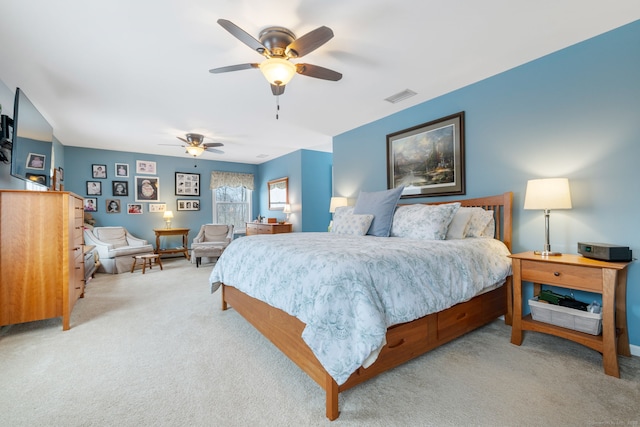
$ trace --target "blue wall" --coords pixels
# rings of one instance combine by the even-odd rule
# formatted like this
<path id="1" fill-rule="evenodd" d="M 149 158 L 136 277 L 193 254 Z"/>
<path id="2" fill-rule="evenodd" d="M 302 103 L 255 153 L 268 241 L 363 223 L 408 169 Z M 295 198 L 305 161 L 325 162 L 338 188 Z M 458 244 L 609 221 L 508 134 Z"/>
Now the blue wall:
<path id="1" fill-rule="evenodd" d="M 513 191 L 516 209 L 514 213 L 514 252 L 541 249 L 544 242 L 544 222 L 542 212 L 522 210 L 526 180 L 544 177 L 568 177 L 571 185 L 573 209 L 551 212 L 551 246 L 553 250 L 576 253 L 578 241 L 613 243 L 631 247 L 635 254 L 640 254 L 640 229 L 637 225 L 640 202 L 636 185 L 640 180 L 640 169 L 637 165 L 640 155 L 640 20 L 623 27 L 453 92 L 337 136 L 333 142 L 335 195 L 355 198 L 360 190 L 371 191 L 386 189 L 386 135 L 404 129 L 461 111 L 465 111 L 466 129 L 466 198 Z M 635 262 L 629 269 L 627 307 L 630 342 L 640 347 L 640 270 Z"/>
<path id="2" fill-rule="evenodd" d="M 293 225 L 293 231 L 326 231 L 329 220 L 328 208 L 331 195 L 331 170 L 332 154 L 328 153 L 308 150 L 300 150 L 259 165 L 259 178 L 256 185 L 259 192 L 259 215 L 284 219 L 286 215 L 279 211 L 272 211 L 268 210 L 267 182 L 279 178 L 288 177 L 289 202 L 292 210 L 289 220 Z"/>

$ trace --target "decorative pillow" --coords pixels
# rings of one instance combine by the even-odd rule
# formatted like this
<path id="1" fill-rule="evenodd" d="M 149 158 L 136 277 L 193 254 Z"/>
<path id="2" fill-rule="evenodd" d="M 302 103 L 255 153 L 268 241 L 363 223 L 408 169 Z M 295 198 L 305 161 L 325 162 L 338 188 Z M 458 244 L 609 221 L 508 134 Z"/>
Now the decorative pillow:
<path id="1" fill-rule="evenodd" d="M 432 240 L 444 240 L 447 234 L 448 228 L 454 216 L 460 207 L 460 203 L 455 203 L 436 205 L 424 205 L 420 204 L 401 206 L 396 210 L 391 231 L 391 236 L 417 239 Z"/>
<path id="2" fill-rule="evenodd" d="M 446 236 L 446 240 L 455 239 L 461 239 L 465 238 L 468 231 L 470 219 L 471 219 L 473 212 L 467 208 L 460 207 L 454 216 L 449 226 Z"/>
<path id="3" fill-rule="evenodd" d="M 334 218 L 331 233 L 362 236 L 366 234 L 370 227 L 374 216 L 369 214 L 363 215 L 354 214 L 348 215 L 344 214 Z"/>
<path id="4" fill-rule="evenodd" d="M 352 215 L 354 210 L 354 206 L 340 206 L 342 207 L 337 207 L 334 213 L 333 218 L 334 220 L 344 215 Z"/>
<path id="5" fill-rule="evenodd" d="M 396 206 L 404 188 L 402 185 L 401 187 L 389 190 L 376 192 L 360 192 L 353 213 L 356 214 L 371 214 L 374 216 L 373 221 L 367 233 L 367 234 L 382 237 L 388 237 L 390 233 L 392 221 Z"/>
<path id="6" fill-rule="evenodd" d="M 466 237 L 482 237 L 484 231 L 489 224 L 489 222 L 493 222 L 493 211 L 488 211 L 483 209 L 479 207 L 474 207 L 470 208 L 464 208 L 471 210 L 472 214 L 471 218 L 469 222 L 469 227 L 467 232 Z"/>
<path id="7" fill-rule="evenodd" d="M 490 221 L 481 234 L 481 237 L 484 237 L 495 238 L 495 220 L 493 216 L 493 210 L 489 210 L 485 212 L 490 212 L 492 215 Z"/>

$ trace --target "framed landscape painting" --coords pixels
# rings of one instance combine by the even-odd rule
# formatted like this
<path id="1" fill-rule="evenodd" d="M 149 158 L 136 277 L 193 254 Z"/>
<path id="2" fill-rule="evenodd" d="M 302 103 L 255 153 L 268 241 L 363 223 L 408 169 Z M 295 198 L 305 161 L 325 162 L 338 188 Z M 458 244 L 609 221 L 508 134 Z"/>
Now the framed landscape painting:
<path id="1" fill-rule="evenodd" d="M 388 189 L 397 188 L 403 186 L 402 198 L 452 195 L 465 195 L 464 117 L 464 111 L 388 135 L 387 136 L 387 167 Z"/>

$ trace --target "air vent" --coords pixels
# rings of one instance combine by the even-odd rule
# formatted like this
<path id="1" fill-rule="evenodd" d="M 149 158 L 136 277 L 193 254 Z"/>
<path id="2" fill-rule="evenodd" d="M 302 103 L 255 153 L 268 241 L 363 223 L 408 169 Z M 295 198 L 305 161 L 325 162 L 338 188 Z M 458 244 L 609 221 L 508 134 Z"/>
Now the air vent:
<path id="1" fill-rule="evenodd" d="M 411 97 L 417 94 L 417 93 L 409 89 L 405 89 L 407 90 L 402 91 L 387 98 L 385 98 L 385 101 L 389 102 L 393 104 L 394 104 Z"/>

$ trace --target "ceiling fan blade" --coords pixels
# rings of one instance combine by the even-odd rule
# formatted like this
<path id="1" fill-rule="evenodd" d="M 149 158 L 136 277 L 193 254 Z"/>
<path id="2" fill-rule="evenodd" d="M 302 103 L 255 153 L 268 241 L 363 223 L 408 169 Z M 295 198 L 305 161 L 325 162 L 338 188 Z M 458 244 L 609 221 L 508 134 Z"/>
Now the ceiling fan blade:
<path id="1" fill-rule="evenodd" d="M 244 63 L 246 64 L 241 64 L 210 69 L 209 72 L 214 74 L 221 73 L 236 71 L 254 68 L 258 68 L 260 64 L 254 63 Z"/>
<path id="2" fill-rule="evenodd" d="M 210 152 L 212 152 L 218 154 L 224 154 L 224 151 L 218 149 L 212 148 L 206 148 L 205 151 Z"/>
<path id="3" fill-rule="evenodd" d="M 262 55 L 266 54 L 269 55 L 271 54 L 267 48 L 263 44 L 248 33 L 230 21 L 223 19 L 218 19 L 217 22 L 220 25 L 235 37 L 242 42 L 257 52 Z"/>
<path id="4" fill-rule="evenodd" d="M 273 85 L 272 83 L 271 87 L 272 93 L 276 96 L 281 95 L 284 93 L 285 89 L 285 85 Z"/>
<path id="5" fill-rule="evenodd" d="M 334 81 L 338 81 L 342 78 L 342 74 L 332 70 L 322 67 L 310 64 L 296 64 L 296 69 L 297 73 L 303 75 L 320 79 Z"/>
<path id="6" fill-rule="evenodd" d="M 190 144 L 189 141 L 188 142 L 185 138 L 177 136 L 179 137 L 176 138 L 182 141 L 187 144 Z"/>
<path id="7" fill-rule="evenodd" d="M 216 147 L 220 147 L 224 146 L 224 144 L 219 142 L 216 142 L 212 143 L 205 143 L 201 145 L 206 149 Z"/>
<path id="8" fill-rule="evenodd" d="M 298 38 L 288 45 L 286 49 L 286 55 L 292 58 L 299 58 L 313 51 L 324 44 L 331 39 L 334 35 L 332 30 L 326 26 L 322 26 Z"/>

